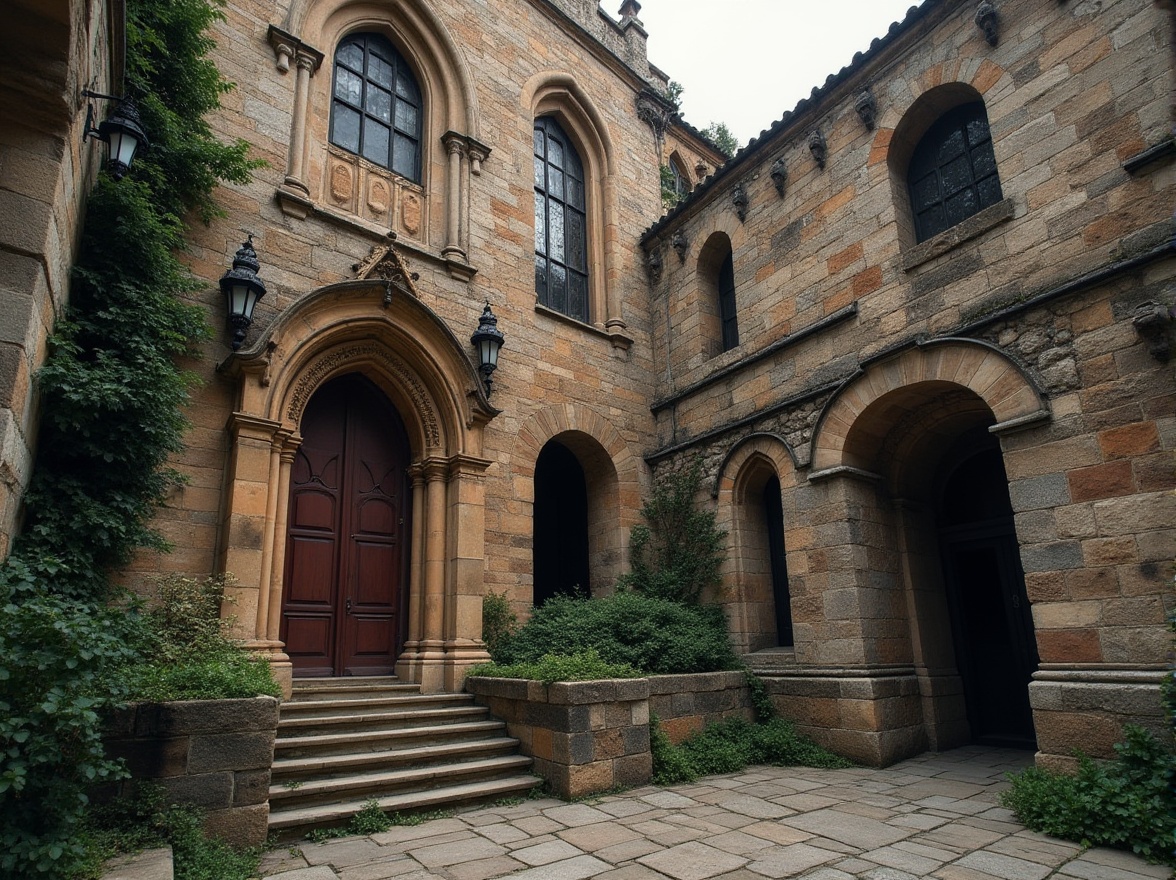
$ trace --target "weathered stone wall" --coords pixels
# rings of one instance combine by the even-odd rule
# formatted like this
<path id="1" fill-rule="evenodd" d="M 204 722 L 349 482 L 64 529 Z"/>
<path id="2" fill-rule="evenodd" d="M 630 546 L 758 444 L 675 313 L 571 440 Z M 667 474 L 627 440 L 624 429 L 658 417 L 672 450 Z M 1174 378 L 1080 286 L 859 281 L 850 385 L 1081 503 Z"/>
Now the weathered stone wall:
<path id="1" fill-rule="evenodd" d="M 754 716 L 749 691 L 742 672 L 735 671 L 680 675 L 649 676 L 649 711 L 658 718 L 662 729 L 672 742 L 679 743 L 707 726 L 735 717 L 753 720 Z"/>
<path id="2" fill-rule="evenodd" d="M 131 778 L 111 787 L 104 795 L 129 794 L 138 783 L 149 781 L 160 786 L 168 802 L 194 804 L 206 811 L 205 830 L 237 846 L 260 846 L 267 837 L 269 806 L 268 797 L 279 703 L 269 696 L 250 699 L 180 702 L 156 704 L 140 703 L 116 710 L 107 725 L 105 739 L 108 756 L 125 759 Z"/>
<path id="3" fill-rule="evenodd" d="M 1166 562 L 1174 557 L 1176 406 L 1171 368 L 1136 330 L 1132 319 L 1149 301 L 1172 307 L 1176 263 L 1170 245 L 1174 165 L 1162 146 L 1170 137 L 1171 22 L 1161 5 L 1145 0 L 1108 3 L 1002 3 L 998 43 L 989 45 L 966 3 L 934 3 L 805 102 L 645 239 L 647 251 L 660 253 L 665 268 L 651 286 L 655 323 L 658 447 L 646 460 L 658 471 L 673 471 L 697 457 L 733 549 L 723 584 L 733 632 L 745 652 L 776 644 L 756 534 L 746 534 L 749 471 L 768 462 L 781 479 L 796 668 L 783 673 L 764 662 L 778 694 L 823 742 L 871 761 L 968 740 L 968 725 L 950 637 L 934 515 L 936 469 L 956 437 L 995 424 L 1005 465 L 1043 680 L 1031 687 L 1043 761 L 1081 745 L 1107 755 L 1112 733 L 1086 745 L 1076 732 L 1095 714 L 1101 731 L 1152 718 L 1159 703 L 1154 674 L 1163 667 L 1171 643 L 1163 621 L 1172 601 Z M 984 100 L 1004 200 L 923 244 L 914 240 L 904 172 L 915 144 L 940 113 L 970 97 Z M 702 246 L 716 232 L 732 241 L 740 345 L 717 356 Z M 845 667 L 893 667 L 919 694 L 873 695 L 877 710 L 863 715 L 850 706 L 856 673 L 827 677 Z M 877 123 L 868 129 L 854 107 L 867 87 L 877 103 Z M 823 169 L 807 145 L 818 128 L 828 147 Z M 745 220 L 739 219 L 733 194 L 738 183 L 749 198 Z M 788 176 L 781 195 L 770 173 L 779 159 Z M 681 262 L 670 244 L 675 236 L 689 243 Z M 1075 696 L 1051 679 L 1064 671 Z"/>

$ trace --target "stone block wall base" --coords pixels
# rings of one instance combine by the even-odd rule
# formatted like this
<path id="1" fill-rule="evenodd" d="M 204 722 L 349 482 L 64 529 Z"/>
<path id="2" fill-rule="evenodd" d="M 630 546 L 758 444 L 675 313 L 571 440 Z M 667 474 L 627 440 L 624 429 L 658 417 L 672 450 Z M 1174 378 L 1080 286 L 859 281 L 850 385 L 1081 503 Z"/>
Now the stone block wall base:
<path id="1" fill-rule="evenodd" d="M 925 751 L 928 746 L 919 683 L 912 668 L 874 670 L 812 669 L 763 673 L 766 688 L 778 712 L 795 723 L 798 730 L 823 746 L 856 761 L 872 766 L 884 767 Z"/>
<path id="2" fill-rule="evenodd" d="M 1114 744 L 1123 740 L 1123 725 L 1136 724 L 1148 729 L 1161 738 L 1169 735 L 1161 701 L 1160 687 L 1165 674 L 1163 670 L 1118 669 L 1105 667 L 1043 666 L 1033 677 L 1029 692 L 1039 750 L 1036 760 L 1039 766 L 1061 769 L 1073 769 L 1075 751 L 1097 758 L 1114 758 Z"/>

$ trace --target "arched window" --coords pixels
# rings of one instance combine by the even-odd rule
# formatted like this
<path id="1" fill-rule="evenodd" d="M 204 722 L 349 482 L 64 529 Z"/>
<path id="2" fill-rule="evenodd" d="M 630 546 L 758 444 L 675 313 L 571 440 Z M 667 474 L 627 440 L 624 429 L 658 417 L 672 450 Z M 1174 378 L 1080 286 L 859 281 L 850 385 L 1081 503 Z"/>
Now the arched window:
<path id="1" fill-rule="evenodd" d="M 335 55 L 330 134 L 331 143 L 416 182 L 420 181 L 420 157 L 422 100 L 419 87 L 407 63 L 387 38 L 379 34 L 359 33 L 350 35 L 340 43 Z"/>
<path id="2" fill-rule="evenodd" d="M 1001 201 L 1002 195 L 985 108 L 982 102 L 976 101 L 955 108 L 938 120 L 921 139 L 913 152 L 907 176 L 917 241 L 922 242 L 955 225 L 984 209 Z"/>
<path id="3" fill-rule="evenodd" d="M 585 179 L 583 165 L 567 135 L 552 117 L 539 117 L 534 122 L 534 192 L 536 293 L 540 304 L 581 321 L 589 321 Z"/>
<path id="4" fill-rule="evenodd" d="M 728 351 L 738 346 L 739 340 L 733 268 L 733 254 L 729 251 L 719 269 L 718 282 L 718 301 L 721 326 L 723 351 Z"/>
<path id="5" fill-rule="evenodd" d="M 672 178 L 672 189 L 677 200 L 680 201 L 686 197 L 691 191 L 691 185 L 689 181 L 689 177 L 676 156 L 671 156 L 669 164 L 670 171 Z"/>

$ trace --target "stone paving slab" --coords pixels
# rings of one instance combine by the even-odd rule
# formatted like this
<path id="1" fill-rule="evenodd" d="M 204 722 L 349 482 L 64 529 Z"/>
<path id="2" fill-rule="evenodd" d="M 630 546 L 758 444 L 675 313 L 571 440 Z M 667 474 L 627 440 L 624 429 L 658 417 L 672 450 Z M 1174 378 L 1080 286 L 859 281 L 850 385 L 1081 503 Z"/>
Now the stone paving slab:
<path id="1" fill-rule="evenodd" d="M 865 768 L 838 770 L 760 767 L 664 789 L 651 786 L 577 803 L 545 799 L 482 808 L 378 834 L 338 839 L 319 844 L 304 842 L 265 854 L 259 876 L 271 880 L 680 880 L 1070 880 L 1171 880 L 1171 871 L 1124 852 L 1102 849 L 1089 850 L 1026 830 L 998 802 L 1007 774 L 1032 763 L 1026 752 L 970 747 L 940 754 L 928 754 L 884 770 Z"/>

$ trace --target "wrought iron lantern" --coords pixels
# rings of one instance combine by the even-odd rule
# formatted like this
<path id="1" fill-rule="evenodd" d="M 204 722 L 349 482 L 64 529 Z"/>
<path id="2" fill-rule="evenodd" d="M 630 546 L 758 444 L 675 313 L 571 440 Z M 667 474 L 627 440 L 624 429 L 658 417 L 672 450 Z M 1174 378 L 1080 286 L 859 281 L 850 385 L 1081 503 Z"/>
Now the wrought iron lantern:
<path id="1" fill-rule="evenodd" d="M 479 364 L 478 369 L 482 376 L 487 394 L 492 392 L 492 382 L 491 377 L 497 366 L 499 351 L 504 341 L 504 334 L 497 329 L 497 318 L 493 313 L 487 300 L 477 329 L 471 337 L 470 341 L 475 347 L 478 353 Z"/>
<path id="2" fill-rule="evenodd" d="M 83 141 L 92 136 L 107 143 L 109 147 L 108 170 L 117 181 L 128 172 L 135 155 L 149 146 L 149 141 L 143 128 L 136 105 L 130 97 L 120 97 L 103 94 L 84 89 L 83 93 L 86 97 L 116 101 L 116 106 L 112 114 L 95 129 L 93 125 L 94 112 L 92 103 L 88 108 Z"/>
<path id="3" fill-rule="evenodd" d="M 235 352 L 241 348 L 251 324 L 256 303 L 266 294 L 265 284 L 257 275 L 260 265 L 252 241 L 252 234 L 237 251 L 230 270 L 222 276 L 219 283 L 226 300 L 227 320 L 233 332 L 232 348 Z"/>

